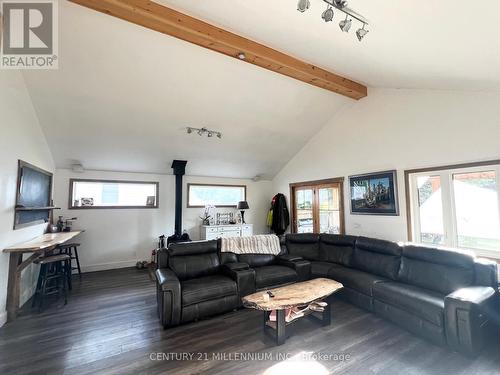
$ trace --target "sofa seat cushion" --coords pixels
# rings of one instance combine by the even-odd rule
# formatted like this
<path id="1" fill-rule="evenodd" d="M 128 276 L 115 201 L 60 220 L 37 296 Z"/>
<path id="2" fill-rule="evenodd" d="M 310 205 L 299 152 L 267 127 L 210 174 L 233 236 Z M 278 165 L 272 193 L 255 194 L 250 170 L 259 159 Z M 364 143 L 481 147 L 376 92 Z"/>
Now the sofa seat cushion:
<path id="1" fill-rule="evenodd" d="M 334 263 L 318 261 L 311 261 L 311 273 L 313 277 L 328 277 L 328 272 L 334 265 Z"/>
<path id="2" fill-rule="evenodd" d="M 372 296 L 372 286 L 379 282 L 390 281 L 383 277 L 365 272 L 350 268 L 339 265 L 334 264 L 329 270 L 328 277 L 343 284 L 344 286 L 355 290 L 364 294 L 368 296 Z"/>
<path id="3" fill-rule="evenodd" d="M 274 265 L 270 266 L 257 267 L 255 268 L 256 282 L 256 288 L 258 289 L 275 286 L 288 283 L 297 282 L 298 276 L 295 270 L 285 266 Z"/>
<path id="4" fill-rule="evenodd" d="M 182 296 L 182 305 L 186 306 L 202 302 L 220 298 L 231 295 L 238 295 L 237 284 L 231 278 L 221 275 L 213 275 L 187 280 L 181 282 Z"/>
<path id="5" fill-rule="evenodd" d="M 375 284 L 373 288 L 373 296 L 375 299 L 399 308 L 415 315 L 427 321 L 439 326 L 443 326 L 444 312 L 444 295 L 415 286 L 391 281 L 382 283 Z"/>

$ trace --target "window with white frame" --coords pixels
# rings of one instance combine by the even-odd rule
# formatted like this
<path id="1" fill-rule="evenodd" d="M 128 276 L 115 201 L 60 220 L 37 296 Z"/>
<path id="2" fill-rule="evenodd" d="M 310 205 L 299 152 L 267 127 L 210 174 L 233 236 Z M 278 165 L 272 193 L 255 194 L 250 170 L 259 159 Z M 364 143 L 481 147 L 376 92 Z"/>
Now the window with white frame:
<path id="1" fill-rule="evenodd" d="M 159 182 L 153 182 L 127 181 L 104 180 L 70 179 L 70 190 L 69 209 L 116 208 L 158 208 L 158 200 Z"/>
<path id="2" fill-rule="evenodd" d="M 187 205 L 188 208 L 199 207 L 204 207 L 207 205 L 212 205 L 218 207 L 236 207 L 239 201 L 246 201 L 246 185 L 230 185 L 208 184 L 197 184 L 189 183 L 187 187 L 188 194 Z"/>
<path id="3" fill-rule="evenodd" d="M 470 167 L 461 167 L 444 169 L 434 168 L 429 170 L 407 171 L 407 179 L 409 186 L 411 229 L 411 239 L 416 242 L 462 248 L 473 250 L 479 255 L 500 258 L 500 217 L 499 188 L 500 164 L 493 164 Z"/>

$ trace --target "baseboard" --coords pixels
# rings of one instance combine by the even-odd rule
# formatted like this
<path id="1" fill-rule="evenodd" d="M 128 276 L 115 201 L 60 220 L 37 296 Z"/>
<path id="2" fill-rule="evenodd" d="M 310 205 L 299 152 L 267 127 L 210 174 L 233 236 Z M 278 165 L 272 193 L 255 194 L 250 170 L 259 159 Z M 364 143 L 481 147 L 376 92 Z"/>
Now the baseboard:
<path id="1" fill-rule="evenodd" d="M 135 266 L 135 265 L 137 261 L 135 260 L 130 260 L 128 261 L 124 261 L 107 263 L 90 265 L 86 265 L 81 267 L 83 273 L 88 272 L 93 272 L 113 269 L 124 268 Z"/>
<path id="2" fill-rule="evenodd" d="M 0 313 L 0 327 L 2 327 L 7 321 L 7 311 L 2 311 L 4 312 Z"/>

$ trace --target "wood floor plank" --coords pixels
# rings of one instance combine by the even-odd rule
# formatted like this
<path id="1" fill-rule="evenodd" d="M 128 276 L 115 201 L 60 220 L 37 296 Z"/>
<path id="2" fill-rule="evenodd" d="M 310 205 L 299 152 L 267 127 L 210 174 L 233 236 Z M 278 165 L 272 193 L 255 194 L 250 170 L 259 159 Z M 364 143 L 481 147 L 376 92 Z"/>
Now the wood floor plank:
<path id="1" fill-rule="evenodd" d="M 500 347 L 498 343 L 490 347 L 477 359 L 471 359 L 432 344 L 411 334 L 373 314 L 341 301 L 334 301 L 334 321 L 326 328 L 306 319 L 295 325 L 290 337 L 284 345 L 277 347 L 271 338 L 263 334 L 261 312 L 250 310 L 240 310 L 164 331 L 157 320 L 155 287 L 146 270 L 122 269 L 84 274 L 81 283 L 76 277 L 68 306 L 54 300 L 41 314 L 32 311 L 27 304 L 21 311 L 20 318 L 0 328 L 0 371 L 1 375 L 20 374 L 118 374 L 261 374 L 286 367 L 289 375 L 299 368 L 297 360 L 305 355 L 348 354 L 351 358 L 345 361 L 318 359 L 305 363 L 312 369 L 316 366 L 330 373 L 341 374 L 465 374 L 500 374 Z M 195 354 L 191 360 L 176 358 L 168 360 L 150 360 L 151 353 Z M 230 360 L 229 355 L 245 354 L 260 355 L 262 360 L 244 359 Z M 196 358 L 196 352 L 201 354 L 201 358 Z"/>

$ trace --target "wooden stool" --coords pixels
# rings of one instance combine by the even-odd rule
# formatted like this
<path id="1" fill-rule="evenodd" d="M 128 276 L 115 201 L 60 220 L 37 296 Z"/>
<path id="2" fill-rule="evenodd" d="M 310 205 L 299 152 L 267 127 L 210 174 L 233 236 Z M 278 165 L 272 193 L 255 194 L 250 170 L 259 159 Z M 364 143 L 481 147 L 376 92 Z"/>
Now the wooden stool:
<path id="1" fill-rule="evenodd" d="M 71 275 L 71 259 L 69 255 L 65 254 L 61 254 L 57 255 L 52 255 L 38 258 L 33 263 L 41 265 L 36 291 L 33 297 L 32 306 L 33 308 L 36 303 L 36 298 L 39 297 L 39 304 L 38 309 L 41 313 L 44 297 L 53 294 L 58 294 L 62 291 L 64 295 L 65 305 L 67 304 L 67 296 L 66 285 L 69 281 L 68 275 Z"/>
<path id="2" fill-rule="evenodd" d="M 77 247 L 81 245 L 77 243 L 69 243 L 67 244 L 62 244 L 58 246 L 58 250 L 59 249 L 61 254 L 65 254 L 69 255 L 71 259 L 71 264 L 74 259 L 76 262 L 76 267 L 71 266 L 71 270 L 78 270 L 78 273 L 81 281 L 82 274 L 81 271 Z"/>

